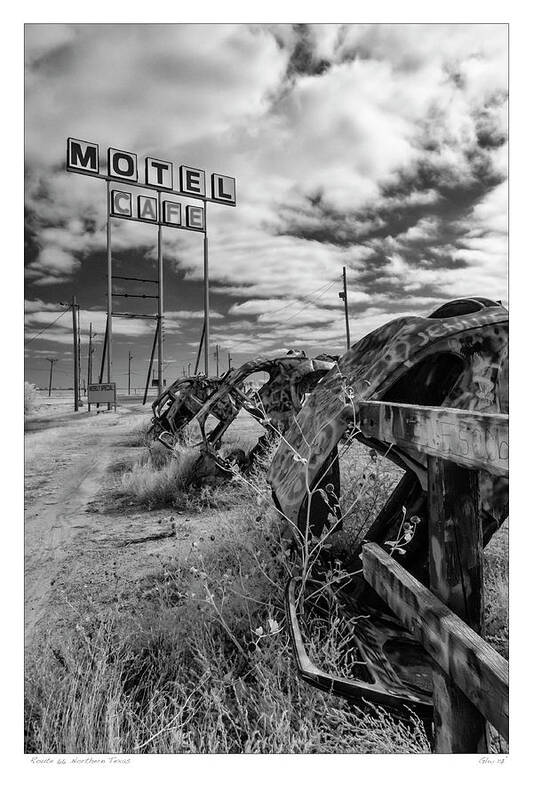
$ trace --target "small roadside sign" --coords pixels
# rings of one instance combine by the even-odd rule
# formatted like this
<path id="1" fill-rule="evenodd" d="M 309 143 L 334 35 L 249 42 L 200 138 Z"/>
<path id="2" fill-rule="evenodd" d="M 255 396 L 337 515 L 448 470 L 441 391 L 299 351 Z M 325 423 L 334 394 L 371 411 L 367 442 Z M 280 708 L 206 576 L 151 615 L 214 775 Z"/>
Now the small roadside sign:
<path id="1" fill-rule="evenodd" d="M 87 388 L 87 395 L 88 409 L 90 412 L 90 405 L 96 403 L 106 403 L 113 404 L 116 411 L 116 383 L 102 383 L 98 384 L 89 384 Z"/>

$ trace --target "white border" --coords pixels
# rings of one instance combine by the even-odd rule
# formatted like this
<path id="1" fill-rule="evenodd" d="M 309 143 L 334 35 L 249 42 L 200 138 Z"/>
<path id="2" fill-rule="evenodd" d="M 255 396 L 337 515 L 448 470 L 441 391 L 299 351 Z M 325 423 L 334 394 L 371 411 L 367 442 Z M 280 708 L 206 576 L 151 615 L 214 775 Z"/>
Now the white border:
<path id="1" fill-rule="evenodd" d="M 531 465 L 525 459 L 531 425 L 531 358 L 530 229 L 531 115 L 530 76 L 531 28 L 525 3 L 450 1 L 442 5 L 412 0 L 365 5 L 331 2 L 314 6 L 276 1 L 255 6 L 232 2 L 187 6 L 162 1 L 157 6 L 133 2 L 120 6 L 99 2 L 77 6 L 51 0 L 47 3 L 21 2 L 3 11 L 4 107 L 9 109 L 9 127 L 4 122 L 2 152 L 17 155 L 7 160 L 7 178 L 22 195 L 22 99 L 22 22 L 203 22 L 252 21 L 263 22 L 463 22 L 510 22 L 511 60 L 511 385 L 512 389 L 511 434 L 511 579 L 512 583 L 511 630 L 511 755 L 503 766 L 480 767 L 476 757 L 352 756 L 139 756 L 129 768 L 37 768 L 22 753 L 22 616 L 11 611 L 22 608 L 22 544 L 21 507 L 4 507 L 4 608 L 6 613 L 3 667 L 4 707 L 1 750 L 4 756 L 4 784 L 16 787 L 15 794 L 43 798 L 84 797 L 154 797 L 163 792 L 185 798 L 258 796 L 341 798 L 429 798 L 478 796 L 484 798 L 521 797 L 527 789 L 530 731 L 531 661 L 531 597 L 526 591 L 532 584 L 531 531 Z M 23 358 L 12 340 L 22 341 L 22 229 L 21 220 L 22 196 L 13 206 L 10 192 L 5 214 L 14 222 L 5 227 L 4 271 L 6 307 L 2 316 L 4 357 L 9 383 L 3 390 L 4 463 L 17 479 L 10 495 L 22 499 L 22 411 Z"/>

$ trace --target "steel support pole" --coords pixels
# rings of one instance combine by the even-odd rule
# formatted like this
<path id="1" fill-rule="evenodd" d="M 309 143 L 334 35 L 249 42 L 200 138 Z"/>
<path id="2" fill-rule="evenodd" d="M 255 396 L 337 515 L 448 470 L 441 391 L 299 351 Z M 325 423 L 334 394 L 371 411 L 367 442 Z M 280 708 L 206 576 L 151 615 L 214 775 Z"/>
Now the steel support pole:
<path id="1" fill-rule="evenodd" d="M 112 262 L 111 239 L 111 202 L 110 204 L 111 196 L 110 182 L 106 180 L 107 198 L 107 323 L 106 327 L 107 331 L 107 382 L 112 383 Z M 108 411 L 112 405 L 108 403 Z"/>
<path id="2" fill-rule="evenodd" d="M 164 308 L 163 295 L 163 260 L 162 237 L 162 226 L 160 221 L 161 209 L 161 193 L 157 192 L 158 202 L 158 242 L 157 246 L 158 252 L 158 320 L 159 324 L 158 333 L 158 390 L 160 394 L 163 390 L 164 386 L 163 381 L 163 312 Z"/>
<path id="3" fill-rule="evenodd" d="M 208 260 L 208 247 L 207 224 L 207 202 L 204 200 L 204 353 L 205 375 L 209 377 L 209 363 L 210 341 L 209 312 L 209 283 Z"/>
<path id="4" fill-rule="evenodd" d="M 148 371 L 145 389 L 143 400 L 143 405 L 145 404 L 147 399 L 152 372 L 153 362 L 155 352 L 156 344 L 158 339 L 160 320 L 157 320 L 156 328 L 151 353 Z M 158 390 L 158 396 L 160 393 Z"/>
<path id="5" fill-rule="evenodd" d="M 102 358 L 100 367 L 99 380 L 99 384 L 103 383 L 104 368 L 106 360 L 107 349 L 108 339 L 108 319 L 106 320 L 106 324 L 102 354 Z"/>
<path id="6" fill-rule="evenodd" d="M 194 374 L 196 375 L 198 374 L 198 370 L 200 359 L 203 344 L 204 340 L 205 330 L 205 320 L 204 320 L 198 352 L 194 370 Z"/>

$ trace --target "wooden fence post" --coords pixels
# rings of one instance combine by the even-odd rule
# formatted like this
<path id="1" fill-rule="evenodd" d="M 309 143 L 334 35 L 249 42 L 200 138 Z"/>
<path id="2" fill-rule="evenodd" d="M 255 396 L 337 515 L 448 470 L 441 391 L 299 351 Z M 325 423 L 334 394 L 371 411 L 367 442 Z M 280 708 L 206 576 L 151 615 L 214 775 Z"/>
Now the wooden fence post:
<path id="1" fill-rule="evenodd" d="M 479 482 L 479 472 L 433 456 L 428 456 L 429 563 L 431 591 L 447 606 L 467 623 L 473 630 L 482 635 L 483 619 L 483 550 Z M 434 670 L 434 707 L 435 735 L 434 750 L 438 753 L 488 753 L 488 733 L 485 719 L 439 667 Z"/>

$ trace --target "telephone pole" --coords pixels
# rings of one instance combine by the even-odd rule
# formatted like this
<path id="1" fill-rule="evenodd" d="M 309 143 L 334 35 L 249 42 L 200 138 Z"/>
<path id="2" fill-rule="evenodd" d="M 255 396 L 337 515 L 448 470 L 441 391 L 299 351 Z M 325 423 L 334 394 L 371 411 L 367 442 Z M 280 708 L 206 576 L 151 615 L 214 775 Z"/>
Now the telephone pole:
<path id="1" fill-rule="evenodd" d="M 130 395 L 131 391 L 131 364 L 132 358 L 131 351 L 129 351 L 128 356 L 128 396 Z"/>
<path id="2" fill-rule="evenodd" d="M 187 371 L 187 376 L 190 377 L 191 373 L 191 362 L 188 362 Z"/>
<path id="3" fill-rule="evenodd" d="M 57 363 L 58 358 L 55 358 L 47 357 L 47 359 L 50 363 L 50 367 L 49 386 L 49 397 L 51 396 L 52 382 L 53 369 L 53 365 L 56 361 Z"/>
<path id="4" fill-rule="evenodd" d="M 350 336 L 349 321 L 348 304 L 347 295 L 346 272 L 346 267 L 343 267 L 343 291 L 339 292 L 339 296 L 344 302 L 345 317 L 346 333 L 346 337 L 347 349 L 350 349 Z"/>
<path id="5" fill-rule="evenodd" d="M 214 354 L 216 362 L 216 374 L 218 378 L 219 376 L 219 345 L 217 344 L 215 348 L 215 352 Z"/>
<path id="6" fill-rule="evenodd" d="M 80 308 L 78 303 L 77 310 L 77 338 L 78 360 L 78 398 L 80 401 L 81 395 L 81 337 L 80 314 Z"/>
<path id="7" fill-rule="evenodd" d="M 228 353 L 228 370 L 232 369 L 231 368 L 231 355 L 229 351 Z"/>
<path id="8" fill-rule="evenodd" d="M 71 305 L 72 309 L 73 329 L 73 345 L 74 367 L 74 410 L 79 411 L 79 349 L 78 326 L 78 315 L 79 307 L 76 301 L 76 297 L 73 296 Z"/>
<path id="9" fill-rule="evenodd" d="M 90 323 L 89 330 L 89 339 L 88 354 L 87 377 L 87 385 L 92 384 L 92 355 L 95 349 L 92 344 L 92 340 L 93 336 L 92 331 L 92 323 Z"/>

